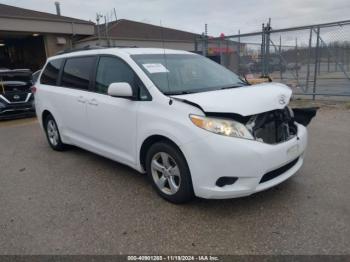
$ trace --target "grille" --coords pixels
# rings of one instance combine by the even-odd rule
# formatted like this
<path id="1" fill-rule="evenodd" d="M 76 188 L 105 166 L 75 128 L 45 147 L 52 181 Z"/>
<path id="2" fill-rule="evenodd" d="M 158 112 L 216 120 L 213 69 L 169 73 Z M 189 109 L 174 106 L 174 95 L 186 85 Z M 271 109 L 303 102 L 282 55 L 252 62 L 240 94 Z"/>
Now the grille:
<path id="1" fill-rule="evenodd" d="M 279 168 L 271 171 L 267 173 L 261 178 L 260 183 L 263 183 L 273 179 L 281 175 L 290 169 L 298 162 L 299 158 L 298 156 L 298 158 Z"/>
<path id="2" fill-rule="evenodd" d="M 2 94 L 8 101 L 13 102 L 24 102 L 26 100 L 28 93 L 26 92 L 7 92 L 4 94 Z"/>

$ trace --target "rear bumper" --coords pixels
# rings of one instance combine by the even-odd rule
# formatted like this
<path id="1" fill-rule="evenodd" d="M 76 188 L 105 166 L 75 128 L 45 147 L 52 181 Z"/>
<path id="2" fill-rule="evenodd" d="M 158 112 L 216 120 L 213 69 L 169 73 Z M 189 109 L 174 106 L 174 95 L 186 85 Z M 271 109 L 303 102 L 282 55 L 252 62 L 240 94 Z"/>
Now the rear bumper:
<path id="1" fill-rule="evenodd" d="M 196 196 L 204 198 L 232 198 L 246 196 L 272 187 L 284 181 L 296 173 L 302 167 L 307 141 L 307 131 L 305 127 L 298 125 L 298 135 L 288 141 L 274 145 L 249 140 L 227 137 L 211 134 L 207 135 L 205 139 L 183 145 L 181 148 L 184 153 L 188 163 L 191 173 L 194 191 Z M 230 185 L 226 185 L 222 187 L 217 186 L 216 181 L 221 177 L 238 177 L 237 181 Z M 270 177 L 262 181 L 265 174 L 271 175 Z"/>

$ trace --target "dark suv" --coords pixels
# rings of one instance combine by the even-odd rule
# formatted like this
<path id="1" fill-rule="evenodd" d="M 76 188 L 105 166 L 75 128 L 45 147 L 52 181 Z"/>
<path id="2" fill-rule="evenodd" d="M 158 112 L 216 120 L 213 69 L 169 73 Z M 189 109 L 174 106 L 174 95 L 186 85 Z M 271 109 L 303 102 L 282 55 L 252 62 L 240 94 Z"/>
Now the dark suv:
<path id="1" fill-rule="evenodd" d="M 32 93 L 31 88 L 33 84 L 32 77 L 32 72 L 27 69 L 18 69 L 16 70 L 0 69 L 0 119 L 9 119 L 35 115 L 34 98 Z"/>

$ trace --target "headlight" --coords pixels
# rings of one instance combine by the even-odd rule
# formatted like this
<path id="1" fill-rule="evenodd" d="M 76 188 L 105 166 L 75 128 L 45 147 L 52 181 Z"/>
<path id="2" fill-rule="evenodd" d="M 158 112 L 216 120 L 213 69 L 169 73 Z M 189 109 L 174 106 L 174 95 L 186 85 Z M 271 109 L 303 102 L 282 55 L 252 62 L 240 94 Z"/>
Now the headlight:
<path id="1" fill-rule="evenodd" d="M 190 118 L 193 124 L 197 125 L 196 126 L 211 132 L 221 135 L 248 139 L 255 139 L 252 135 L 244 125 L 236 121 L 217 118 L 204 117 L 196 115 L 190 115 Z"/>

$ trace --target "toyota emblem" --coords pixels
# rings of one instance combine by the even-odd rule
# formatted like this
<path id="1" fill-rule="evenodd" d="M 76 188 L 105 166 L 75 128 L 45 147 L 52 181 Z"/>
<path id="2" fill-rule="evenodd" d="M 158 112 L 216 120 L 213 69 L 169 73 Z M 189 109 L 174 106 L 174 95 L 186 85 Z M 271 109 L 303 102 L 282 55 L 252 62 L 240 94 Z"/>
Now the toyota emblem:
<path id="1" fill-rule="evenodd" d="M 281 95 L 279 98 L 279 103 L 282 105 L 286 104 L 286 96 L 285 95 Z"/>

